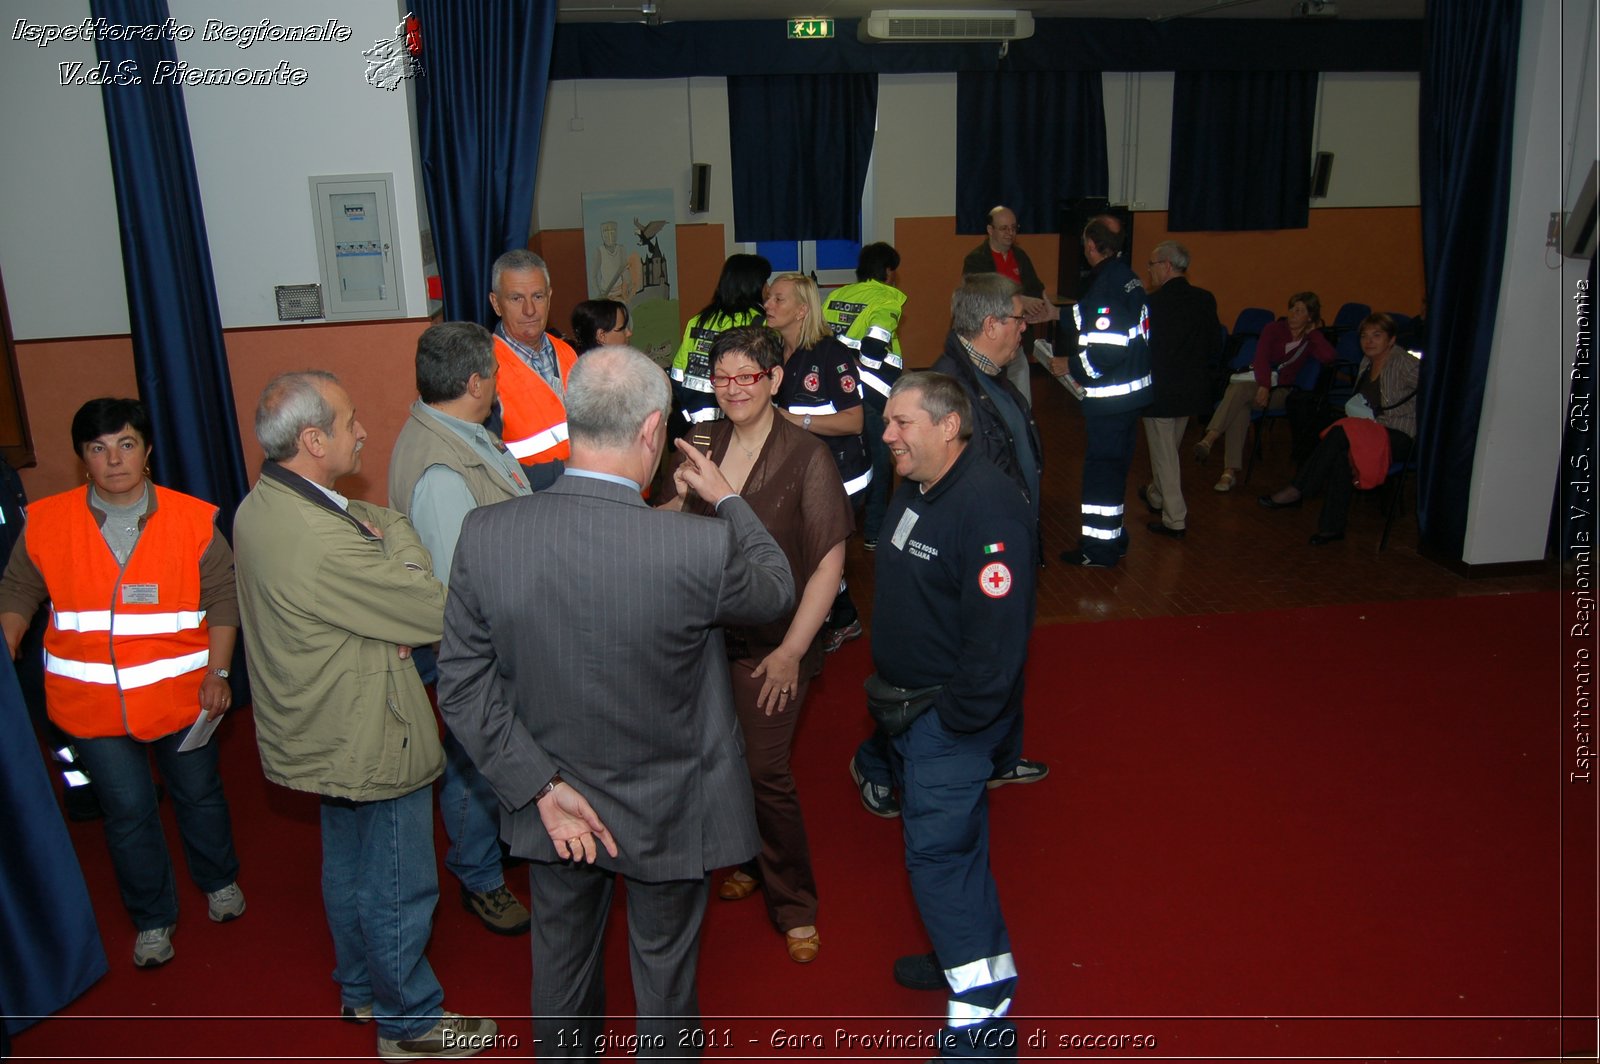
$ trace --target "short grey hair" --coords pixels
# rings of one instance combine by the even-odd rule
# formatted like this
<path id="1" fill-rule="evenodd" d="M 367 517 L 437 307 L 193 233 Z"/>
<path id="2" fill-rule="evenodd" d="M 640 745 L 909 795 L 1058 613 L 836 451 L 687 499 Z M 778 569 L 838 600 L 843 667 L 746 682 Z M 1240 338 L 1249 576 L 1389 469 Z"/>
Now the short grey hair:
<path id="1" fill-rule="evenodd" d="M 632 347 L 613 345 L 590 350 L 575 363 L 568 380 L 565 399 L 569 435 L 573 444 L 605 450 L 619 450 L 629 447 L 646 419 L 655 411 L 666 417 L 670 409 L 671 395 L 665 373 L 651 359 Z"/>
<path id="2" fill-rule="evenodd" d="M 1152 256 L 1158 261 L 1165 261 L 1180 273 L 1186 272 L 1190 264 L 1190 254 L 1187 248 L 1177 241 L 1168 240 L 1158 243 L 1152 250 Z"/>
<path id="3" fill-rule="evenodd" d="M 971 403 L 966 392 L 954 377 L 936 371 L 916 371 L 903 374 L 892 387 L 889 398 L 912 392 L 918 393 L 921 407 L 936 424 L 955 412 L 960 422 L 959 439 L 969 440 L 973 434 Z"/>
<path id="4" fill-rule="evenodd" d="M 415 359 L 416 384 L 421 401 L 431 405 L 461 398 L 466 392 L 471 376 L 475 374 L 486 380 L 494 375 L 496 361 L 493 335 L 481 325 L 471 322 L 449 322 L 432 325 L 419 337 Z"/>
<path id="5" fill-rule="evenodd" d="M 521 272 L 539 270 L 544 274 L 547 288 L 551 286 L 550 272 L 546 262 L 538 255 L 525 248 L 511 250 L 504 253 L 495 260 L 491 270 L 491 291 L 499 293 L 502 274 L 506 272 Z"/>
<path id="6" fill-rule="evenodd" d="M 1012 299 L 1020 292 L 1020 287 L 1010 279 L 998 273 L 970 274 L 952 296 L 951 304 L 952 326 L 957 334 L 969 340 L 979 335 L 987 318 L 1005 319 L 1013 313 Z"/>
<path id="7" fill-rule="evenodd" d="M 340 383 L 334 374 L 320 369 L 281 373 L 266 384 L 258 403 L 255 415 L 255 434 L 268 459 L 281 462 L 293 458 L 299 451 L 299 435 L 307 428 L 316 428 L 327 434 L 332 435 L 335 412 L 323 394 L 322 385 Z"/>

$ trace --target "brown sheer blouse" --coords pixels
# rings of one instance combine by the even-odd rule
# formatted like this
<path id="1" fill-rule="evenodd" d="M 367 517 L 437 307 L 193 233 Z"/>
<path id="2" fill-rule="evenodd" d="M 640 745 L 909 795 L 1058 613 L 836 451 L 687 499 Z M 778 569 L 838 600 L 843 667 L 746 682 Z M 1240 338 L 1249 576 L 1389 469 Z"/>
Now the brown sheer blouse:
<path id="1" fill-rule="evenodd" d="M 853 516 L 838 469 L 829 451 L 816 437 L 777 416 L 740 493 L 784 552 L 796 581 L 796 607 L 808 581 L 832 546 L 845 540 L 853 530 Z M 729 658 L 756 664 L 782 643 L 794 615 L 793 609 L 778 620 L 760 626 L 728 628 L 727 645 Z M 710 457 L 720 465 L 732 438 L 733 423 L 721 419 L 698 429 L 711 435 Z M 799 677 L 809 679 L 820 673 L 824 656 L 820 638 L 815 638 L 799 663 Z M 684 512 L 712 516 L 713 508 L 696 496 L 686 501 Z M 675 482 L 668 478 L 665 499 L 674 498 Z"/>

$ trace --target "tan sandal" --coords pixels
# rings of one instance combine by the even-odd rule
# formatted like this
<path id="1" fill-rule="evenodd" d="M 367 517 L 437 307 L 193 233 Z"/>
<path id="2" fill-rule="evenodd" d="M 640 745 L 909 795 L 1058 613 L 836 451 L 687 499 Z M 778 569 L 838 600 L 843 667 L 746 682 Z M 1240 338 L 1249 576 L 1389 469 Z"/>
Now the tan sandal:
<path id="1" fill-rule="evenodd" d="M 1230 492 L 1237 482 L 1236 471 L 1229 469 L 1224 471 L 1220 479 L 1214 486 L 1215 491 L 1221 493 Z"/>

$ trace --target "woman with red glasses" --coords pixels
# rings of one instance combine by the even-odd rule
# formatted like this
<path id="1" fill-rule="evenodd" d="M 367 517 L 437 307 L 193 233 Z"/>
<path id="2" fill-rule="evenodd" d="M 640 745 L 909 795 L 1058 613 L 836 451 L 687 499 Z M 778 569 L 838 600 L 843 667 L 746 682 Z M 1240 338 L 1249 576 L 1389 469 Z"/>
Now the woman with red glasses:
<path id="1" fill-rule="evenodd" d="M 770 328 L 749 325 L 724 331 L 712 345 L 710 379 L 723 419 L 696 427 L 687 438 L 716 462 L 731 486 L 747 501 L 784 552 L 796 581 L 796 607 L 790 615 L 767 625 L 727 629 L 726 638 L 734 700 L 746 746 L 763 849 L 754 861 L 734 872 L 719 886 L 718 897 L 734 902 L 764 889 L 770 919 L 785 936 L 790 958 L 807 964 L 818 955 L 817 896 L 804 823 L 790 766 L 790 746 L 810 681 L 821 672 L 824 654 L 820 632 L 834 599 L 844 567 L 845 541 L 853 529 L 851 509 L 831 453 L 814 435 L 778 415 L 773 400 L 783 379 L 784 339 Z M 675 475 L 666 506 L 709 516 L 714 511 L 704 500 L 690 497 L 684 482 Z"/>

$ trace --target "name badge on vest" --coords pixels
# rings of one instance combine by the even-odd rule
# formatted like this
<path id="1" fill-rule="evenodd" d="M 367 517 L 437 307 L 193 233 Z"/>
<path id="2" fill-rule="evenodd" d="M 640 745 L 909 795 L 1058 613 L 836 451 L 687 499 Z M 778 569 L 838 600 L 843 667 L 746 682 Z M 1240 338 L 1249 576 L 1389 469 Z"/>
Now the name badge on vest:
<path id="1" fill-rule="evenodd" d="M 154 605 L 159 603 L 159 584 L 123 584 L 121 590 L 121 602 L 125 605 Z"/>
<path id="2" fill-rule="evenodd" d="M 904 550 L 911 532 L 919 518 L 919 514 L 907 507 L 891 537 L 892 544 L 898 549 Z"/>

